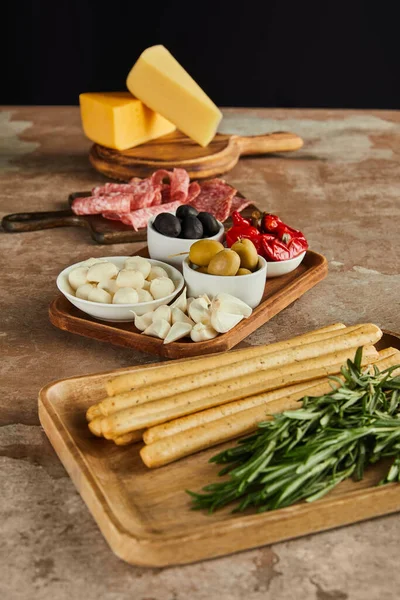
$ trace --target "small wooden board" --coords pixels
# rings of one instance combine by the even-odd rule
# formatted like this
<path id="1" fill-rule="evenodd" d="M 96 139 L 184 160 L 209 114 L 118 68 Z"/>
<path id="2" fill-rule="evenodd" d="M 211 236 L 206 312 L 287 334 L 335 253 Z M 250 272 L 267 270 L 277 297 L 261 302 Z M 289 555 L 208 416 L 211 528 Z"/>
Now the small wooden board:
<path id="1" fill-rule="evenodd" d="M 194 343 L 190 339 L 176 342 L 165 345 L 162 340 L 141 334 L 135 327 L 133 323 L 107 323 L 93 319 L 75 307 L 62 295 L 56 297 L 51 304 L 49 310 L 50 321 L 58 328 L 81 335 L 117 345 L 135 348 L 142 351 L 168 358 L 177 358 L 199 356 L 206 354 L 227 351 L 236 345 L 279 312 L 301 296 L 325 277 L 328 270 L 327 262 L 324 256 L 312 251 L 308 251 L 303 261 L 296 270 L 282 277 L 267 279 L 263 298 L 260 304 L 248 319 L 244 319 L 232 330 L 211 340 Z M 143 256 L 148 256 L 147 247 L 137 252 Z"/>
<path id="2" fill-rule="evenodd" d="M 100 215 L 75 215 L 70 208 L 65 210 L 40 212 L 15 213 L 4 216 L 1 223 L 3 230 L 9 233 L 20 233 L 62 227 L 83 227 L 89 231 L 93 240 L 103 245 L 147 241 L 147 228 L 136 231 L 131 227 L 117 221 L 106 219 Z M 67 204 L 71 205 L 73 200 L 77 197 L 90 196 L 92 192 L 84 191 L 70 194 Z M 246 218 L 251 216 L 252 212 L 259 209 L 255 205 L 250 205 L 240 213 Z M 225 230 L 233 225 L 230 218 L 224 222 Z M 243 194 L 237 193 L 237 195 L 244 198 Z"/>
<path id="3" fill-rule="evenodd" d="M 89 156 L 90 162 L 95 169 L 108 177 L 119 180 L 126 181 L 133 177 L 146 177 L 156 170 L 161 169 L 183 168 L 187 170 L 191 178 L 202 179 L 222 174 L 232 169 L 236 164 L 241 156 L 250 155 L 254 156 L 298 150 L 303 146 L 303 140 L 295 134 L 287 132 L 276 132 L 253 136 L 243 136 L 228 134 L 217 134 L 207 147 L 202 147 L 179 131 L 167 135 L 124 151 L 115 150 L 96 144 L 92 146 Z"/>
<path id="4" fill-rule="evenodd" d="M 387 469 L 387 463 L 379 463 L 365 472 L 365 478 L 359 482 L 345 481 L 324 498 L 311 504 L 301 503 L 274 511 L 258 514 L 253 513 L 231 514 L 229 507 L 210 516 L 203 512 L 190 510 L 190 500 L 184 489 L 198 490 L 217 478 L 218 465 L 208 463 L 208 459 L 217 452 L 215 447 L 156 470 L 148 470 L 140 460 L 138 443 L 130 447 L 119 447 L 109 442 L 93 437 L 88 430 L 85 415 L 87 408 L 105 396 L 105 383 L 111 374 L 121 374 L 144 368 L 157 368 L 157 364 L 62 380 L 48 385 L 39 393 L 39 413 L 40 421 L 50 441 L 114 553 L 130 564 L 158 567 L 187 563 L 232 553 L 349 524 L 395 512 L 400 510 L 400 486 L 396 484 L 375 487 Z M 379 344 L 381 348 L 394 346 L 400 349 L 400 338 L 394 334 L 385 334 Z M 233 443 L 218 446 L 219 451 Z"/>

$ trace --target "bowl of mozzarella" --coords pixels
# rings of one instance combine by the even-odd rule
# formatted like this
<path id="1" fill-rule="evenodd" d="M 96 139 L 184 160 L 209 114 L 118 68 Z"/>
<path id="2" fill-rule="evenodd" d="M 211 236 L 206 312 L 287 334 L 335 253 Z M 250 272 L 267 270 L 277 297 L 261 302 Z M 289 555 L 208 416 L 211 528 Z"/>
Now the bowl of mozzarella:
<path id="1" fill-rule="evenodd" d="M 115 256 L 117 257 L 92 258 L 72 265 L 63 270 L 57 277 L 57 286 L 60 292 L 75 306 L 90 316 L 104 321 L 123 322 L 134 321 L 135 315 L 142 315 L 172 301 L 179 292 L 183 289 L 184 281 L 182 274 L 174 267 L 158 260 L 144 258 L 139 256 Z"/>

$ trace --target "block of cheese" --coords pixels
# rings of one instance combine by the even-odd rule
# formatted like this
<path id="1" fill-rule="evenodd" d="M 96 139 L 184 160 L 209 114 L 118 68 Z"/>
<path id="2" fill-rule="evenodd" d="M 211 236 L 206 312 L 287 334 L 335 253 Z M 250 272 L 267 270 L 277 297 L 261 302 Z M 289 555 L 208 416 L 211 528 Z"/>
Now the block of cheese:
<path id="1" fill-rule="evenodd" d="M 176 129 L 175 125 L 143 104 L 143 103 L 128 92 L 106 92 L 104 93 L 83 93 L 79 95 L 82 123 L 85 134 L 91 140 L 101 145 L 118 150 L 124 150 L 138 145 L 158 137 L 170 133 Z"/>
<path id="2" fill-rule="evenodd" d="M 222 118 L 222 114 L 218 108 L 164 46 L 158 45 L 147 48 L 141 55 L 129 73 L 127 80 L 127 86 L 131 93 L 152 109 L 160 113 L 167 119 L 175 124 L 177 128 L 202 146 L 206 146 L 212 139 Z"/>

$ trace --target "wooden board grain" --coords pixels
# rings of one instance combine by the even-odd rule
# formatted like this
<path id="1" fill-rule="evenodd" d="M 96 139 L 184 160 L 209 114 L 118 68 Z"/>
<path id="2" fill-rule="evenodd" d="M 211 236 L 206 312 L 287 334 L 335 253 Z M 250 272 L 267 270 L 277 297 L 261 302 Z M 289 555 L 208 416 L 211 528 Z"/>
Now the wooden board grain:
<path id="1" fill-rule="evenodd" d="M 232 169 L 236 164 L 241 156 L 250 155 L 255 156 L 297 150 L 303 146 L 303 140 L 295 134 L 287 132 L 277 132 L 251 136 L 243 136 L 227 134 L 217 134 L 207 147 L 202 147 L 179 131 L 167 135 L 124 151 L 119 151 L 95 144 L 91 148 L 89 158 L 93 167 L 102 174 L 114 179 L 126 181 L 133 177 L 146 177 L 156 170 L 161 169 L 183 168 L 187 170 L 191 178 L 202 179 L 222 174 Z"/>
<path id="2" fill-rule="evenodd" d="M 188 339 L 164 345 L 163 340 L 143 335 L 135 328 L 133 323 L 107 323 L 93 319 L 75 307 L 63 296 L 56 297 L 51 304 L 49 310 L 50 321 L 58 328 L 87 337 L 91 337 L 101 341 L 127 347 L 132 347 L 139 350 L 167 358 L 178 358 L 196 356 L 212 353 L 227 351 L 239 343 L 246 337 L 313 287 L 327 275 L 328 268 L 327 261 L 324 256 L 312 251 L 308 251 L 303 261 L 296 270 L 282 277 L 267 279 L 262 301 L 249 318 L 243 320 L 232 330 L 211 340 L 195 343 Z M 148 256 L 146 246 L 137 252 L 143 256 Z"/>
<path id="3" fill-rule="evenodd" d="M 194 562 L 309 534 L 395 512 L 400 510 L 400 486 L 396 484 L 375 487 L 387 468 L 387 463 L 379 463 L 366 471 L 364 479 L 359 482 L 345 481 L 324 498 L 311 504 L 301 503 L 274 511 L 258 514 L 251 512 L 232 514 L 228 508 L 211 515 L 190 509 L 190 500 L 184 489 L 199 490 L 207 483 L 216 479 L 219 466 L 207 461 L 216 452 L 215 447 L 156 470 L 149 471 L 143 464 L 139 455 L 140 443 L 129 447 L 120 447 L 101 439 L 95 438 L 89 433 L 85 418 L 87 408 L 105 396 L 105 382 L 115 373 L 121 374 L 140 369 L 157 368 L 157 364 L 127 369 L 67 379 L 52 383 L 42 389 L 39 395 L 39 417 L 46 434 L 114 553 L 128 563 L 156 567 Z M 397 334 L 384 334 L 379 347 L 395 346 L 400 349 L 400 338 Z M 226 447 L 230 444 L 219 445 L 219 449 Z"/>

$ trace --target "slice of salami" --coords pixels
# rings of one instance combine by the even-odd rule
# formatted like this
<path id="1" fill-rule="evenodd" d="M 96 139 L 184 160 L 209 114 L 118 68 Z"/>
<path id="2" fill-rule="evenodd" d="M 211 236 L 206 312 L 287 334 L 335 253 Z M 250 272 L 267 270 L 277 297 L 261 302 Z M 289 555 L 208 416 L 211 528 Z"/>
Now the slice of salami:
<path id="1" fill-rule="evenodd" d="M 158 185 L 162 184 L 164 179 L 168 178 L 169 180 L 171 177 L 171 172 L 164 169 L 160 169 L 158 170 L 152 174 L 151 178 L 152 182 L 156 185 Z"/>
<path id="2" fill-rule="evenodd" d="M 126 214 L 121 214 L 121 220 L 124 224 L 132 226 L 136 231 L 147 226 L 148 220 L 162 212 L 171 212 L 175 213 L 176 209 L 182 204 L 179 202 L 170 202 L 170 203 L 152 207 L 140 209 Z"/>
<path id="3" fill-rule="evenodd" d="M 251 204 L 251 202 L 245 199 L 238 196 L 234 196 L 232 200 L 231 211 L 230 215 L 234 211 L 236 211 L 240 212 L 245 209 L 245 208 Z"/>
<path id="4" fill-rule="evenodd" d="M 200 194 L 201 188 L 199 183 L 195 181 L 195 182 L 190 183 L 189 187 L 188 192 L 186 203 L 189 204 Z"/>
<path id="5" fill-rule="evenodd" d="M 106 212 L 129 213 L 132 199 L 131 194 L 118 194 L 116 195 L 90 196 L 90 197 L 75 198 L 71 206 L 74 213 L 78 215 L 82 215 L 101 214 Z"/>
<path id="6" fill-rule="evenodd" d="M 130 184 L 110 183 L 106 183 L 105 185 L 101 186 L 94 187 L 92 190 L 92 194 L 96 196 L 105 195 L 113 193 L 133 193 L 136 187 Z"/>
<path id="7" fill-rule="evenodd" d="M 171 177 L 170 186 L 171 184 L 171 201 L 178 201 L 182 203 L 185 203 L 187 199 L 190 180 L 189 175 L 185 169 L 178 168 L 174 168 Z"/>
<path id="8" fill-rule="evenodd" d="M 230 214 L 231 210 L 232 200 L 235 195 L 237 190 L 220 179 L 212 179 L 201 184 L 200 194 L 191 201 L 191 205 L 195 207 L 200 212 L 208 212 L 214 215 L 216 219 L 222 222 L 226 220 Z"/>

